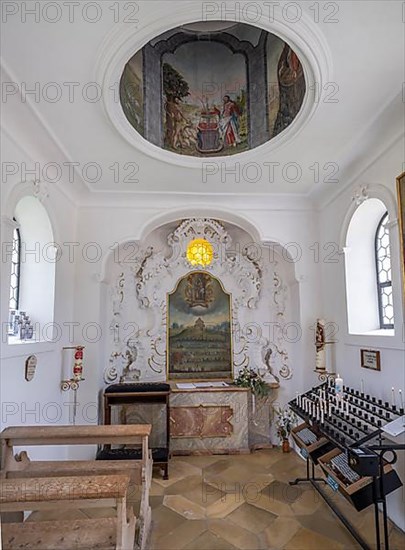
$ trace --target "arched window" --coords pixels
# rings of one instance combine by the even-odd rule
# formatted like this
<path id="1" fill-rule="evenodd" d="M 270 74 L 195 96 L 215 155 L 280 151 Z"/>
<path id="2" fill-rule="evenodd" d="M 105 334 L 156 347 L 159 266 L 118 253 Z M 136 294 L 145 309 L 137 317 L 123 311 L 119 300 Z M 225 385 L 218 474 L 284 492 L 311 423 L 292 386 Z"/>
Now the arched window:
<path id="1" fill-rule="evenodd" d="M 378 304 L 380 327 L 382 329 L 390 329 L 394 328 L 394 320 L 393 299 L 391 269 L 390 244 L 388 222 L 389 224 L 388 211 L 382 217 L 378 225 L 375 236 L 375 251 L 376 263 L 377 285 Z"/>
<path id="2" fill-rule="evenodd" d="M 11 262 L 10 294 L 9 307 L 10 310 L 17 310 L 19 307 L 20 275 L 20 265 L 21 259 L 20 255 L 21 247 L 21 238 L 19 229 L 15 227 L 13 234 L 13 242 Z"/>
<path id="3" fill-rule="evenodd" d="M 357 207 L 351 218 L 346 235 L 345 254 L 346 296 L 347 300 L 348 330 L 349 334 L 374 334 L 378 331 L 389 337 L 394 334 L 394 311 L 391 272 L 389 228 L 389 221 L 386 205 L 378 198 L 369 198 Z"/>
<path id="4" fill-rule="evenodd" d="M 11 257 L 10 297 L 9 302 L 10 313 L 9 318 L 8 342 L 12 344 L 27 340 L 38 341 L 45 341 L 53 339 L 55 330 L 53 321 L 54 311 L 56 251 L 51 223 L 45 208 L 37 198 L 32 196 L 24 196 L 17 204 L 15 208 L 15 219 L 18 223 L 18 229 L 14 229 Z"/>

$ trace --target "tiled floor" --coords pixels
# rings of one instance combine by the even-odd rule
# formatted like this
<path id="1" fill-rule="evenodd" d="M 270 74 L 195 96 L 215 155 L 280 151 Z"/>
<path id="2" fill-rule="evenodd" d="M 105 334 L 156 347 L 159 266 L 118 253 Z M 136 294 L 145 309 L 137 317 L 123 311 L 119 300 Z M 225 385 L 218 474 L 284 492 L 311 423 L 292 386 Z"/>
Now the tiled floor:
<path id="1" fill-rule="evenodd" d="M 235 549 L 258 550 L 267 549 L 310 550 L 347 550 L 360 548 L 317 493 L 309 485 L 289 486 L 288 481 L 305 474 L 305 462 L 294 453 L 284 454 L 278 448 L 249 455 L 221 456 L 175 457 L 170 464 L 170 480 L 164 481 L 156 471 L 152 482 L 151 500 L 153 524 L 149 550 L 231 550 Z M 341 509 L 347 515 L 373 548 L 374 527 L 372 507 L 359 513 L 341 496 L 326 489 Z M 405 546 L 405 536 L 391 525 L 390 550 L 403 550 Z M 71 510 L 63 519 L 76 519 L 76 515 L 83 513 L 92 517 L 109 515 L 109 509 L 94 509 L 81 512 Z M 136 509 L 138 496 L 135 490 L 131 497 Z M 49 519 L 49 512 L 46 518 L 34 514 L 30 520 Z"/>
<path id="2" fill-rule="evenodd" d="M 308 483 L 292 487 L 287 482 L 299 476 L 305 476 L 305 462 L 294 453 L 284 454 L 277 449 L 253 453 L 252 455 L 226 456 L 176 457 L 171 463 L 169 481 L 164 481 L 155 475 L 152 490 L 153 526 L 150 549 L 155 550 L 205 550 L 260 549 L 318 550 L 351 549 L 360 548 L 321 498 Z M 372 508 L 359 513 L 341 496 L 326 489 L 342 510 L 356 525 L 362 535 L 373 545 L 374 529 Z M 405 549 L 405 536 L 391 525 L 390 550 Z"/>

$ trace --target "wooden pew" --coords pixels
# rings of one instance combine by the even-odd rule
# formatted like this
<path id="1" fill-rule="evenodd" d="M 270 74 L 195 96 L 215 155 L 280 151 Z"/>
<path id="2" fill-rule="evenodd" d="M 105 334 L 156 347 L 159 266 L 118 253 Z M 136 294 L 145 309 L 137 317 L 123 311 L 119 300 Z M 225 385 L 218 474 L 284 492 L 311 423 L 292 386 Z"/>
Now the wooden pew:
<path id="1" fill-rule="evenodd" d="M 2 537 L 4 550 L 26 549 L 39 550 L 50 549 L 67 550 L 83 548 L 110 548 L 120 550 L 132 550 L 134 546 L 136 521 L 131 508 L 127 509 L 127 495 L 130 479 L 129 475 L 99 475 L 84 478 L 80 476 L 43 478 L 8 479 L 0 481 L 0 513 L 39 510 L 49 510 L 71 508 L 82 509 L 99 506 L 116 508 L 116 517 L 95 519 L 86 518 L 72 521 L 29 521 L 17 523 L 2 523 Z"/>
<path id="2" fill-rule="evenodd" d="M 140 550 L 145 550 L 151 526 L 151 510 L 149 502 L 149 497 L 152 475 L 152 459 L 148 444 L 148 440 L 151 429 L 151 425 L 121 425 L 105 426 L 101 425 L 69 426 L 59 426 L 30 426 L 10 427 L 3 430 L 0 434 L 0 438 L 2 446 L 1 477 L 6 479 L 21 478 L 59 476 L 85 476 L 104 475 L 124 473 L 131 475 L 131 481 L 140 491 L 140 506 L 137 539 L 137 545 Z M 23 447 L 41 445 L 81 445 L 98 444 L 103 445 L 138 444 L 142 444 L 142 459 L 138 461 L 133 460 L 99 461 L 94 460 L 42 461 L 31 461 L 24 450 L 14 457 L 14 446 Z"/>

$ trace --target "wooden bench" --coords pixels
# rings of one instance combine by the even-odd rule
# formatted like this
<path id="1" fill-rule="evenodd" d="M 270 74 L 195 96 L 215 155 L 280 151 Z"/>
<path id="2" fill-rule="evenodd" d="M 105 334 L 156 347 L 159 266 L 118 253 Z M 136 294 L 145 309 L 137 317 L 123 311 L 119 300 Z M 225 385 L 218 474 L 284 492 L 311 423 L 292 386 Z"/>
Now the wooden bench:
<path id="1" fill-rule="evenodd" d="M 111 548 L 121 550 L 132 550 L 135 542 L 136 519 L 131 508 L 127 509 L 127 495 L 130 479 L 129 475 L 99 475 L 84 478 L 80 476 L 68 477 L 36 478 L 0 480 L 0 513 L 39 510 L 53 510 L 58 507 L 82 509 L 99 506 L 116 508 L 116 517 L 96 519 L 83 519 L 71 521 L 28 521 L 17 523 L 3 523 L 2 536 L 4 550 L 11 550 L 28 548 L 34 550 L 52 549 L 67 550 L 74 548 Z"/>
<path id="2" fill-rule="evenodd" d="M 117 474 L 123 473 L 130 474 L 132 483 L 139 489 L 140 508 L 136 541 L 140 550 L 145 549 L 151 526 L 151 510 L 149 502 L 149 497 L 152 475 L 152 460 L 148 444 L 148 440 L 151 429 L 151 425 L 117 425 L 111 426 L 87 425 L 85 426 L 32 426 L 10 427 L 3 430 L 0 435 L 2 447 L 1 477 L 5 479 L 34 477 L 41 478 L 53 476 L 87 476 Z M 87 445 L 92 444 L 131 445 L 142 444 L 142 459 L 138 461 L 132 460 L 120 460 L 98 461 L 94 460 L 42 461 L 31 461 L 24 450 L 14 457 L 14 446 L 20 447 L 42 445 Z"/>

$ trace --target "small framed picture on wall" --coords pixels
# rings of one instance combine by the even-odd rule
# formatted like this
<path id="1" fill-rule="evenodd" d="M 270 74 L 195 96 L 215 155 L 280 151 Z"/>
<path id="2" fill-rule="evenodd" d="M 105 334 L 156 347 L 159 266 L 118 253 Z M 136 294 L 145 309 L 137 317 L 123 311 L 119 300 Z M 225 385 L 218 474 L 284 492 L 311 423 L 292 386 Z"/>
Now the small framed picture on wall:
<path id="1" fill-rule="evenodd" d="M 380 351 L 376 350 L 367 350 L 363 349 L 360 350 L 361 356 L 361 367 L 379 371 L 381 370 L 380 357 Z"/>

